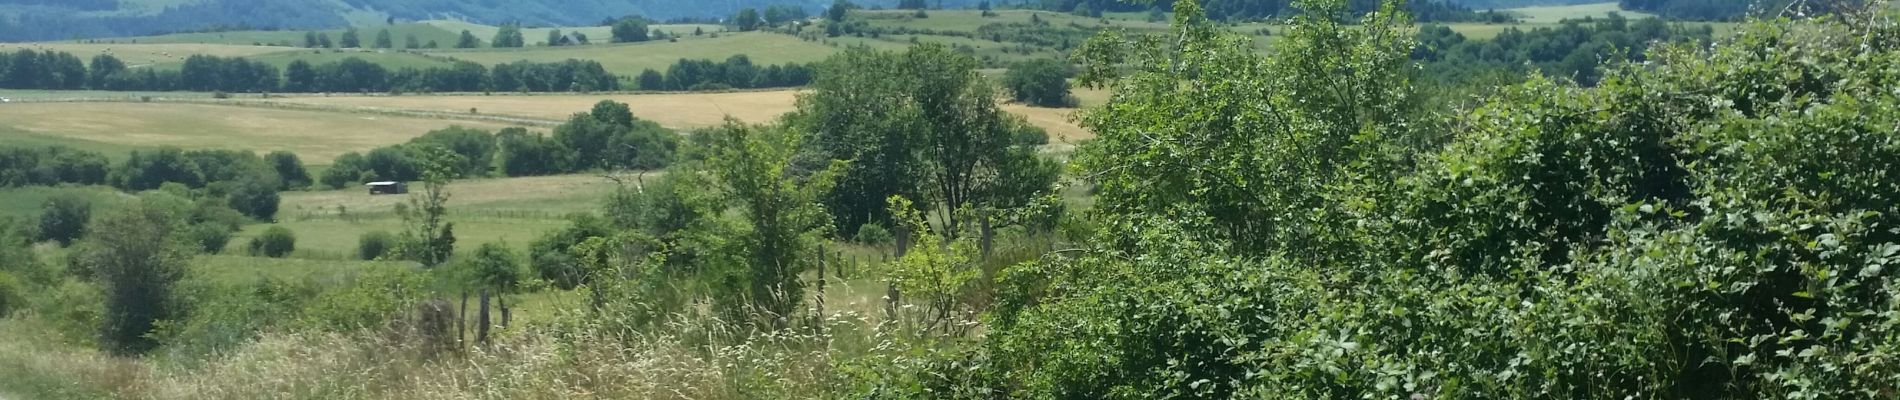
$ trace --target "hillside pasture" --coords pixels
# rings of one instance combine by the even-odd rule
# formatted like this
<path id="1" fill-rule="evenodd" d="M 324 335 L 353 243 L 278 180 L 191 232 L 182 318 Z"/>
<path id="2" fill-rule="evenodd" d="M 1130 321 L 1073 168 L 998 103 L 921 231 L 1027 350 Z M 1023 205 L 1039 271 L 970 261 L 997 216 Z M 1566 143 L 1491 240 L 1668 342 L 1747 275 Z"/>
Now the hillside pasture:
<path id="1" fill-rule="evenodd" d="M 83 60 L 89 60 L 96 55 L 107 54 L 113 55 L 132 67 L 174 63 L 181 63 L 188 57 L 199 54 L 226 57 L 252 57 L 268 54 L 299 50 L 295 48 L 264 46 L 210 44 L 168 44 L 82 43 L 56 42 L 58 43 L 0 43 L 0 51 L 12 52 L 21 49 L 40 51 L 48 50 L 71 53 Z"/>
<path id="2" fill-rule="evenodd" d="M 458 125 L 494 130 L 507 126 L 499 123 L 352 113 L 294 110 L 209 104 L 96 102 L 92 103 L 19 103 L 3 105 L 8 112 L 0 112 L 0 129 L 11 129 L 28 135 L 0 135 L 0 144 L 21 141 L 62 143 L 88 149 L 99 143 L 110 147 L 102 150 L 172 146 L 190 149 L 212 148 L 264 152 L 283 149 L 297 153 L 309 164 L 326 164 L 342 153 L 401 143 L 432 130 Z"/>
<path id="3" fill-rule="evenodd" d="M 300 47 L 304 45 L 306 31 L 290 30 L 256 30 L 223 32 L 183 33 L 134 38 L 103 39 L 107 41 L 124 43 L 135 40 L 139 43 L 189 43 L 247 45 L 261 44 L 266 45 L 288 44 L 293 47 Z M 454 45 L 459 32 L 452 32 L 431 24 L 423 23 L 402 23 L 388 26 L 377 20 L 375 25 L 358 27 L 358 34 L 364 48 L 373 46 L 377 33 L 385 29 L 391 32 L 393 44 L 398 48 L 404 46 L 407 35 L 415 35 L 420 43 L 436 41 L 439 46 L 449 47 Z M 347 29 L 328 29 L 315 31 L 330 36 L 334 44 Z"/>
<path id="4" fill-rule="evenodd" d="M 672 129 L 694 129 L 722 124 L 727 116 L 749 123 L 766 123 L 796 109 L 797 90 L 777 90 L 716 93 L 674 93 L 575 95 L 432 95 L 300 97 L 278 98 L 269 101 L 291 104 L 362 109 L 366 111 L 419 111 L 435 113 L 467 113 L 471 108 L 485 115 L 497 115 L 548 120 L 564 120 L 575 113 L 585 111 L 601 100 L 611 100 L 628 104 L 637 117 L 650 120 Z M 1022 115 L 1032 123 L 1049 131 L 1052 140 L 1083 140 L 1093 136 L 1067 118 L 1076 110 L 1064 108 L 1038 108 L 1011 104 L 1004 107 L 1006 111 Z M 1107 99 L 1104 91 L 1077 90 L 1077 96 L 1086 105 L 1099 104 Z"/>
<path id="5" fill-rule="evenodd" d="M 525 42 L 531 45 L 545 45 L 549 31 L 556 29 L 566 32 L 578 32 L 586 35 L 592 44 L 612 44 L 612 32 L 609 26 L 578 26 L 576 27 L 523 27 L 522 31 Z M 499 30 L 497 26 L 480 24 L 463 21 L 447 20 L 422 21 L 422 23 L 456 36 L 463 30 L 467 30 L 486 44 L 491 41 Z M 670 35 L 691 38 L 696 29 L 707 34 L 724 32 L 726 27 L 714 24 L 654 24 L 649 26 L 650 30 L 662 31 Z M 442 43 L 446 47 L 453 46 L 454 39 Z"/>
<path id="6" fill-rule="evenodd" d="M 1646 18 L 1653 18 L 1654 15 L 1638 11 L 1624 10 L 1615 2 L 1585 4 L 1525 7 L 1500 10 L 1518 15 L 1523 23 L 1532 24 L 1545 24 L 1556 23 L 1566 19 L 1599 18 L 1604 18 L 1612 13 L 1616 13 L 1624 17 L 1633 19 Z"/>
<path id="7" fill-rule="evenodd" d="M 755 65 L 781 64 L 790 62 L 805 63 L 820 61 L 842 49 L 781 34 L 763 33 L 741 33 L 737 34 L 723 34 L 716 38 L 711 37 L 684 39 L 677 42 L 657 41 L 623 44 L 551 47 L 528 47 L 511 49 L 437 50 L 427 54 L 471 61 L 490 66 L 520 61 L 548 62 L 572 59 L 594 60 L 599 62 L 610 72 L 625 76 L 633 76 L 647 69 L 663 71 L 681 59 L 706 59 L 722 61 L 733 55 L 747 55 Z"/>

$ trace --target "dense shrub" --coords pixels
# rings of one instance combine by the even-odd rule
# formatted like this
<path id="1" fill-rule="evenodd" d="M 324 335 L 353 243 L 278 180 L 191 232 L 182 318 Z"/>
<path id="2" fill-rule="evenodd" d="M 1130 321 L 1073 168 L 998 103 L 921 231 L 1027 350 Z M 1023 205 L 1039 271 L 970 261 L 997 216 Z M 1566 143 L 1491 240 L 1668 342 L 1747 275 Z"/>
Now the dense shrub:
<path id="1" fill-rule="evenodd" d="M 1009 89 L 1017 101 L 1032 105 L 1044 107 L 1064 107 L 1074 105 L 1074 100 L 1070 95 L 1068 79 L 1070 75 L 1067 65 L 1059 61 L 1048 59 L 1039 59 L 1016 65 L 1005 74 L 1003 81 L 1005 87 Z"/>
<path id="2" fill-rule="evenodd" d="M 73 192 L 62 192 L 47 199 L 42 205 L 38 220 L 37 239 L 44 241 L 55 241 L 65 246 L 82 237 L 91 218 L 93 206 L 89 199 Z"/>
<path id="3" fill-rule="evenodd" d="M 1433 126 L 1377 120 L 1408 115 L 1403 76 L 1380 71 L 1411 46 L 1386 33 L 1407 25 L 1375 20 L 1350 35 L 1323 20 L 1302 20 L 1265 60 L 1208 36 L 1159 58 L 1136 56 L 1114 104 L 1084 118 L 1102 136 L 1081 152 L 1081 168 L 1104 186 L 1097 208 L 1110 221 L 1091 249 L 1075 257 L 1027 264 L 1005 271 L 982 366 L 1009 368 L 990 388 L 1010 396 L 1040 398 L 1643 398 L 1876 398 L 1897 390 L 1893 268 L 1900 252 L 1892 196 L 1900 187 L 1900 146 L 1895 145 L 1900 65 L 1894 44 L 1862 45 L 1865 37 L 1894 37 L 1892 23 L 1753 25 L 1724 45 L 1653 50 L 1650 63 L 1616 67 L 1593 89 L 1535 77 L 1455 119 L 1448 144 L 1411 155 L 1392 142 Z M 1300 121 L 1299 135 L 1272 134 L 1275 121 Z M 1319 84 L 1354 96 L 1320 96 Z"/>
<path id="4" fill-rule="evenodd" d="M 226 248 L 235 232 L 224 224 L 213 222 L 205 222 L 191 225 L 184 233 L 187 239 L 202 251 L 208 254 L 219 254 Z"/>
<path id="5" fill-rule="evenodd" d="M 372 231 L 360 236 L 357 248 L 357 257 L 362 260 L 378 260 L 390 256 L 398 244 L 396 236 L 384 231 Z"/>
<path id="6" fill-rule="evenodd" d="M 295 234 L 286 228 L 279 226 L 272 226 L 250 241 L 248 247 L 251 255 L 275 258 L 285 257 L 295 250 L 296 246 Z"/>

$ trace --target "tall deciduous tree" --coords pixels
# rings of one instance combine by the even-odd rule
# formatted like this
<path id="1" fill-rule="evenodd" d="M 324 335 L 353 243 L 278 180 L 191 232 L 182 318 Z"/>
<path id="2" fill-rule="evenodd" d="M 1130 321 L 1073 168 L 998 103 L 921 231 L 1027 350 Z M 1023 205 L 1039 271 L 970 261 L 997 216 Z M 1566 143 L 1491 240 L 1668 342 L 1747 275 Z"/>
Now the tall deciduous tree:
<path id="1" fill-rule="evenodd" d="M 174 287 L 185 274 L 186 264 L 191 254 L 189 246 L 177 238 L 176 231 L 182 227 L 178 222 L 181 216 L 171 214 L 167 209 L 136 201 L 102 216 L 94 224 L 94 231 L 82 244 L 82 249 L 75 253 L 76 262 L 88 269 L 99 279 L 106 299 L 100 337 L 104 346 L 115 352 L 125 354 L 141 353 L 155 348 L 158 344 L 151 334 L 161 321 L 180 315 L 179 302 L 173 298 Z"/>
<path id="2" fill-rule="evenodd" d="M 706 175 L 711 178 L 709 190 L 730 203 L 721 204 L 737 211 L 744 222 L 730 237 L 732 250 L 745 270 L 730 269 L 713 272 L 712 283 L 723 289 L 718 299 L 723 312 L 732 317 L 747 316 L 769 327 L 785 328 L 805 299 L 802 274 L 814 264 L 813 250 L 830 227 L 830 220 L 817 200 L 831 188 L 832 178 L 842 163 L 832 163 L 820 172 L 808 176 L 793 164 L 801 140 L 795 130 L 753 127 L 729 120 L 724 126 L 702 132 L 707 138 Z"/>
<path id="3" fill-rule="evenodd" d="M 342 34 L 338 44 L 342 48 L 361 48 L 361 41 L 358 30 L 355 28 L 349 28 Z"/>
<path id="4" fill-rule="evenodd" d="M 650 36 L 649 26 L 643 18 L 635 17 L 621 18 L 613 24 L 611 28 L 612 41 L 616 43 L 620 43 L 643 42 L 649 40 Z"/>

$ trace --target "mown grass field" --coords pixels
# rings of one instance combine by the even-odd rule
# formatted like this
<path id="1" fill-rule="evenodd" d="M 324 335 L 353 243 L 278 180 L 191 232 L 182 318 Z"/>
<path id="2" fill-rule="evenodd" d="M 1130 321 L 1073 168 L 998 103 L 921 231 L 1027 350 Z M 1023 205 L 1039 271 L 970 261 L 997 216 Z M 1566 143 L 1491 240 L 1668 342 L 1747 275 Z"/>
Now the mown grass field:
<path id="1" fill-rule="evenodd" d="M 435 95 L 292 97 L 269 100 L 275 102 L 336 107 L 349 107 L 380 111 L 419 111 L 449 113 L 466 113 L 472 108 L 480 113 L 552 120 L 562 120 L 603 100 L 611 100 L 629 104 L 635 115 L 673 129 L 691 129 L 721 124 L 729 116 L 744 122 L 765 123 L 796 109 L 797 90 L 779 90 L 720 93 L 562 95 Z M 1075 109 L 1059 108 L 1042 108 L 1008 104 L 1003 109 L 1023 116 L 1032 123 L 1049 131 L 1052 141 L 1078 141 L 1094 137 L 1068 119 Z M 1106 101 L 1106 91 L 1076 90 L 1077 96 L 1085 106 L 1099 104 Z"/>
<path id="2" fill-rule="evenodd" d="M 287 150 L 298 153 L 309 164 L 326 164 L 342 153 L 401 143 L 432 130 L 458 125 L 494 130 L 507 126 L 501 123 L 353 113 L 295 110 L 208 104 L 90 102 L 86 103 L 17 103 L 1 105 L 7 112 L 0 112 L 0 133 L 10 129 L 16 134 L 0 135 L 0 143 L 59 143 L 114 153 L 129 148 L 172 146 L 190 149 L 208 148 L 257 151 Z"/>
<path id="3" fill-rule="evenodd" d="M 191 55 L 200 54 L 227 57 L 247 57 L 297 50 L 293 48 L 262 46 L 211 44 L 153 44 L 52 42 L 54 43 L 0 43 L 0 51 L 12 52 L 21 49 L 40 51 L 48 50 L 71 53 L 85 61 L 97 55 L 108 54 L 115 56 L 131 66 L 142 66 L 173 63 L 181 63 Z"/>
<path id="4" fill-rule="evenodd" d="M 505 243 L 524 252 L 530 243 L 547 232 L 566 225 L 568 214 L 599 211 L 605 197 L 616 189 L 615 184 L 599 175 L 568 175 L 564 176 L 463 180 L 450 183 L 449 218 L 454 224 L 458 252 L 471 251 L 484 243 Z M 347 260 L 354 258 L 360 236 L 373 231 L 400 233 L 404 226 L 395 209 L 410 200 L 410 196 L 370 196 L 361 188 L 283 193 L 277 224 L 296 233 L 298 250 L 290 257 L 317 260 Z M 248 227 L 233 240 L 230 251 L 241 251 L 243 243 L 271 226 L 261 224 Z"/>
<path id="5" fill-rule="evenodd" d="M 498 64 L 520 61 L 550 62 L 571 59 L 583 59 L 599 61 L 608 71 L 625 76 L 633 76 L 646 69 L 664 71 L 681 59 L 706 59 L 721 61 L 733 55 L 747 55 L 755 65 L 781 64 L 790 62 L 805 63 L 820 61 L 842 49 L 781 34 L 750 32 L 682 39 L 677 42 L 658 41 L 624 44 L 552 47 L 527 47 L 515 49 L 483 49 L 465 50 L 447 49 L 431 51 L 426 54 L 456 58 L 492 66 Z"/>
<path id="6" fill-rule="evenodd" d="M 134 38 L 106 39 L 111 41 L 124 42 L 135 39 L 142 43 L 201 43 L 243 45 L 260 44 L 288 44 L 294 47 L 300 47 L 304 45 L 306 31 L 236 31 L 230 32 L 186 33 Z M 422 45 L 434 40 L 442 47 L 453 47 L 459 35 L 459 31 L 451 31 L 429 23 L 402 23 L 391 25 L 377 24 L 357 28 L 363 47 L 371 47 L 379 31 L 386 29 L 391 32 L 392 44 L 398 48 L 404 46 L 406 37 L 413 34 Z M 315 31 L 329 36 L 334 41 L 339 41 L 346 28 Z M 485 41 L 493 37 L 491 32 L 489 37 L 482 37 Z"/>
<path id="7" fill-rule="evenodd" d="M 1519 15 L 1523 22 L 1535 24 L 1556 23 L 1564 19 L 1599 18 L 1607 17 L 1611 13 L 1618 13 L 1624 17 L 1633 19 L 1642 18 L 1653 18 L 1654 15 L 1637 11 L 1624 10 L 1615 2 L 1597 3 L 1557 6 L 1542 6 L 1526 7 L 1501 10 Z"/>

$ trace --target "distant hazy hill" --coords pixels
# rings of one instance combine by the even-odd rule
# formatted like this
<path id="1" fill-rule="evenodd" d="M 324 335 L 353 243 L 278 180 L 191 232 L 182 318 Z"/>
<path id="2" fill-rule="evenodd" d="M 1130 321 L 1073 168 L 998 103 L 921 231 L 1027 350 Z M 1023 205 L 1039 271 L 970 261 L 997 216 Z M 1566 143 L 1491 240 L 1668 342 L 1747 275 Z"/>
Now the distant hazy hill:
<path id="1" fill-rule="evenodd" d="M 635 14 L 661 19 L 686 17 L 713 18 L 728 16 L 742 8 L 781 4 L 800 4 L 815 14 L 832 0 L 0 0 L 0 41 L 29 41 L 80 38 L 119 37 L 236 26 L 270 29 L 305 29 L 380 22 L 387 18 L 411 20 L 453 18 L 485 23 L 520 22 L 531 25 L 591 25 L 608 17 Z M 979 0 L 943 0 L 945 7 L 966 7 Z M 897 0 L 860 0 L 855 3 L 889 7 Z"/>

